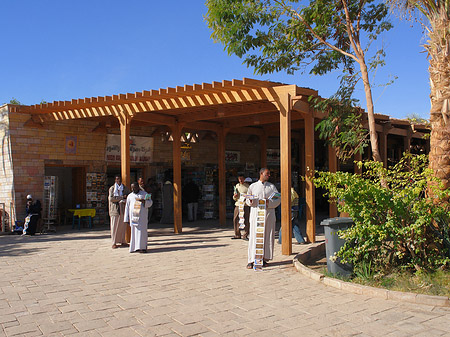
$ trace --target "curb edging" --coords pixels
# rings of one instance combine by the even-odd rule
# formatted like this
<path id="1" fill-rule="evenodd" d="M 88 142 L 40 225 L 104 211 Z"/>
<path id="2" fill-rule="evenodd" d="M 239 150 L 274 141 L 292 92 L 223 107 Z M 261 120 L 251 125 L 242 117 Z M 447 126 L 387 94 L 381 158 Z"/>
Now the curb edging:
<path id="1" fill-rule="evenodd" d="M 306 276 L 325 285 L 346 291 L 361 295 L 412 303 L 443 307 L 450 307 L 450 301 L 449 297 L 418 294 L 407 292 L 403 292 L 384 289 L 361 285 L 355 283 L 347 282 L 338 279 L 327 277 L 307 267 L 303 264 L 308 260 L 321 254 L 325 251 L 325 242 L 310 247 L 305 251 L 296 255 L 293 260 L 293 264 L 297 271 Z"/>

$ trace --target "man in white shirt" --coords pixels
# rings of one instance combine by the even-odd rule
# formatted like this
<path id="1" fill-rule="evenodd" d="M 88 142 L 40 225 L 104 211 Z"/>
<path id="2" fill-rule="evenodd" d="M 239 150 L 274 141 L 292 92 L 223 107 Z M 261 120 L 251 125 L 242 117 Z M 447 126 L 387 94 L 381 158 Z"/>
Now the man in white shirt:
<path id="1" fill-rule="evenodd" d="M 250 227 L 248 253 L 248 261 L 247 268 L 252 269 L 255 259 L 256 240 L 258 209 L 259 200 L 264 200 L 266 205 L 265 224 L 263 250 L 263 254 L 264 266 L 267 266 L 267 261 L 273 259 L 273 253 L 275 233 L 275 225 L 276 221 L 275 212 L 275 208 L 281 204 L 281 198 L 269 198 L 273 195 L 278 192 L 274 184 L 268 182 L 270 175 L 270 171 L 266 168 L 262 168 L 260 171 L 260 179 L 256 182 L 250 185 L 248 191 L 248 195 L 253 195 L 253 199 L 246 199 L 246 203 L 251 207 L 250 214 Z"/>

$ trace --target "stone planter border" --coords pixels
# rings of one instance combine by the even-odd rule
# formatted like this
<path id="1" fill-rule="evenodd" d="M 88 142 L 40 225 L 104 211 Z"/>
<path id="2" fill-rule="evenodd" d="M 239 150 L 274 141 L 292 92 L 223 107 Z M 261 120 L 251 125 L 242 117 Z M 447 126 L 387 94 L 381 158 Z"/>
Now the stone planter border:
<path id="1" fill-rule="evenodd" d="M 303 252 L 295 256 L 293 260 L 293 263 L 298 272 L 314 280 L 335 288 L 354 293 L 368 296 L 420 304 L 443 307 L 450 307 L 450 298 L 443 296 L 436 296 L 403 292 L 371 287 L 343 281 L 338 279 L 327 277 L 305 266 L 304 263 L 308 260 L 323 254 L 325 250 L 325 242 L 322 242 L 317 245 L 313 245 L 309 247 Z"/>

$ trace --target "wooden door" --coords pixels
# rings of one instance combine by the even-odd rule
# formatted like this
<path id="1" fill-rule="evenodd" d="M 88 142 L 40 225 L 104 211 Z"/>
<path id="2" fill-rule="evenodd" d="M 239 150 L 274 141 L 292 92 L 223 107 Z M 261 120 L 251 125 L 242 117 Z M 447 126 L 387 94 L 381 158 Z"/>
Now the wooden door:
<path id="1" fill-rule="evenodd" d="M 78 204 L 82 205 L 86 203 L 86 168 L 84 167 L 74 167 L 72 170 L 72 199 L 74 204 L 73 207 Z"/>

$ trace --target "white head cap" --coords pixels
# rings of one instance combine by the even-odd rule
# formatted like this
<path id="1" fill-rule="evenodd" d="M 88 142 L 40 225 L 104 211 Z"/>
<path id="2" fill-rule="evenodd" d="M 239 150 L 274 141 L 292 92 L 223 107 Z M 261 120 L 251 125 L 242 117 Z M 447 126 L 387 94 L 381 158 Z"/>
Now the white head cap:
<path id="1" fill-rule="evenodd" d="M 245 178 L 244 182 L 248 182 L 251 183 L 252 181 L 253 180 L 249 177 Z"/>
<path id="2" fill-rule="evenodd" d="M 32 195 L 27 195 L 26 199 L 27 197 L 27 200 L 32 200 L 33 199 Z"/>

